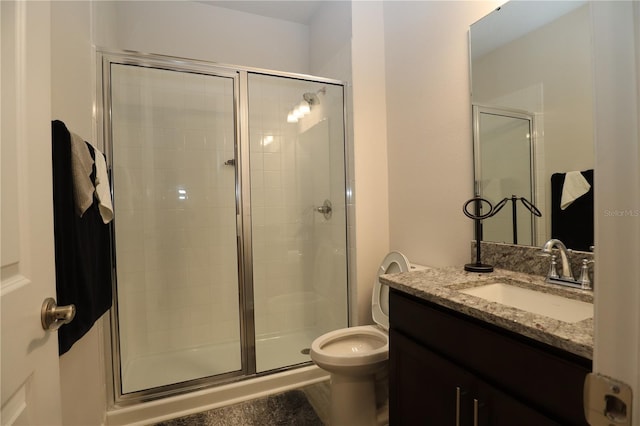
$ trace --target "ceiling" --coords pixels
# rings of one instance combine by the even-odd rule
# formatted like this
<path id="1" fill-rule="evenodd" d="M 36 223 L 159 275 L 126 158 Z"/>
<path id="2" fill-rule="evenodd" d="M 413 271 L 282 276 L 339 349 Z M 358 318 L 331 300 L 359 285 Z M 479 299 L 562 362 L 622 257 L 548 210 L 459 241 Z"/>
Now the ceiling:
<path id="1" fill-rule="evenodd" d="M 584 5 L 587 1 L 581 0 L 573 0 L 569 1 L 511 1 L 504 4 L 482 19 L 471 25 L 472 59 L 480 57 L 494 49 L 510 42 Z"/>
<path id="2" fill-rule="evenodd" d="M 200 3 L 211 5 L 272 18 L 284 20 L 306 25 L 310 22 L 312 18 L 322 3 L 331 0 L 285 0 L 281 1 L 263 0 L 201 0 Z"/>

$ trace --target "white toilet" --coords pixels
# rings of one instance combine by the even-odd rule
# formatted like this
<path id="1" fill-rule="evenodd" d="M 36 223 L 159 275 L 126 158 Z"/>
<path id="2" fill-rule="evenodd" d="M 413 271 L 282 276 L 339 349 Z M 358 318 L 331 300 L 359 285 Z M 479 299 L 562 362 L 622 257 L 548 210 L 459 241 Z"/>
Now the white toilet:
<path id="1" fill-rule="evenodd" d="M 389 287 L 380 283 L 378 276 L 387 273 L 407 272 L 412 268 L 407 258 L 399 252 L 391 252 L 385 258 L 379 267 L 372 294 L 372 316 L 377 325 L 371 325 L 345 328 L 326 333 L 313 341 L 310 353 L 311 359 L 321 368 L 331 373 L 331 426 L 368 426 L 388 423 L 388 411 L 386 401 L 384 401 L 384 412 L 378 413 L 376 401 L 376 376 L 379 380 L 387 380 L 386 370 L 388 358 L 389 298 Z M 386 389 L 383 399 L 387 399 Z"/>

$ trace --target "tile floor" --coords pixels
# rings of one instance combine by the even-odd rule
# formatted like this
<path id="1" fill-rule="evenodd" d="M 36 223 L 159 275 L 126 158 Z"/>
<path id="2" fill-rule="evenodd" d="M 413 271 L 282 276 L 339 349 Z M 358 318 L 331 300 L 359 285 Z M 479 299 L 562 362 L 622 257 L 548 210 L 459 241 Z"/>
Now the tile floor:
<path id="1" fill-rule="evenodd" d="M 245 402 L 179 418 L 155 424 L 154 426 L 271 426 L 287 425 L 302 426 L 324 426 L 328 423 L 330 403 L 329 382 L 325 381 L 320 383 L 289 391 Z"/>

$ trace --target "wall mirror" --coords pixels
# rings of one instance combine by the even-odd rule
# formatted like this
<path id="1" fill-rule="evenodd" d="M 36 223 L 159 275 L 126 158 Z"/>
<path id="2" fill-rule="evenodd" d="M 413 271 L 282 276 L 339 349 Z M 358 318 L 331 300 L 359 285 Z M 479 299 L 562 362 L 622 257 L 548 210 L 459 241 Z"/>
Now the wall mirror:
<path id="1" fill-rule="evenodd" d="M 505 206 L 494 216 L 483 221 L 483 241 L 540 245 L 550 238 L 560 238 L 569 248 L 588 251 L 593 244 L 593 102 L 590 3 L 582 1 L 510 1 L 470 26 L 471 101 L 473 112 L 475 194 L 487 199 L 494 205 L 507 198 Z M 540 218 L 527 208 L 529 201 L 541 212 Z"/>

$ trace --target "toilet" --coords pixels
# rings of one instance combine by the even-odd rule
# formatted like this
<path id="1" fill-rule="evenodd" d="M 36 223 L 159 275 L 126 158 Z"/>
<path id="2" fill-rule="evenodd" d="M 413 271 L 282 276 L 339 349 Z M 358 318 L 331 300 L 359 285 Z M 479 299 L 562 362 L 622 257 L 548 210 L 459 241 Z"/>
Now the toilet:
<path id="1" fill-rule="evenodd" d="M 372 316 L 376 325 L 371 325 L 345 328 L 329 332 L 315 339 L 311 345 L 310 356 L 314 363 L 331 374 L 331 426 L 368 426 L 388 423 L 388 404 L 386 391 L 388 351 L 389 305 L 389 287 L 380 283 L 379 276 L 383 274 L 405 272 L 414 269 L 404 255 L 398 252 L 390 252 L 384 259 L 378 270 L 372 293 Z M 381 402 L 380 393 L 385 393 Z M 377 405 L 383 406 L 379 411 Z"/>

